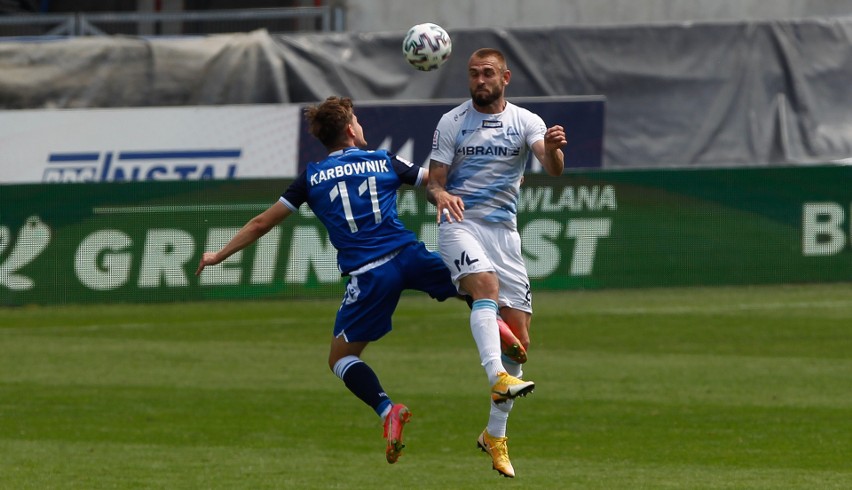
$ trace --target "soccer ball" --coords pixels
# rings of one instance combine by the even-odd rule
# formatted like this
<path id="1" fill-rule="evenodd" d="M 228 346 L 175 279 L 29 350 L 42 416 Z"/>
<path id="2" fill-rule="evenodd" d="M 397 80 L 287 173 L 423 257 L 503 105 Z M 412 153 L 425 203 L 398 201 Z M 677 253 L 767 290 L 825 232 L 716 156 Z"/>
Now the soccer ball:
<path id="1" fill-rule="evenodd" d="M 409 64 L 421 71 L 429 71 L 437 69 L 449 59 L 452 51 L 452 42 L 446 31 L 441 27 L 433 23 L 423 23 L 411 27 L 403 40 L 402 51 Z"/>

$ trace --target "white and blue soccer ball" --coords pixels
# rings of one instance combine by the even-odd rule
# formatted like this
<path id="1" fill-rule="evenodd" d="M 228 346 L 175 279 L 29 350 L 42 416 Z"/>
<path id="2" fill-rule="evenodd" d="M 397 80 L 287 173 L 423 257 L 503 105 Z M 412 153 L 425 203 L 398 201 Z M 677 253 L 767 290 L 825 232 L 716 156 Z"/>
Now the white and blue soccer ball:
<path id="1" fill-rule="evenodd" d="M 452 50 L 452 42 L 450 37 L 442 27 L 433 23 L 423 23 L 414 26 L 409 29 L 403 41 L 402 51 L 408 63 L 418 70 L 425 71 L 435 70 L 444 64 L 450 57 Z"/>

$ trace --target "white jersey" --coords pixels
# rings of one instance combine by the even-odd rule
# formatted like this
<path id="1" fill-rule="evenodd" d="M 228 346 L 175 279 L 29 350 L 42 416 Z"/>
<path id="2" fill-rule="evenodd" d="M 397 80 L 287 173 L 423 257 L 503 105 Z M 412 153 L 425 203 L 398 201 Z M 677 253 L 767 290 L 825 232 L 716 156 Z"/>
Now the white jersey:
<path id="1" fill-rule="evenodd" d="M 462 198 L 465 206 L 464 214 L 466 218 L 479 218 L 492 222 L 502 222 L 512 229 L 516 229 L 516 217 L 520 183 L 530 156 L 532 144 L 545 138 L 546 127 L 541 117 L 525 109 L 508 102 L 503 112 L 496 114 L 486 114 L 475 111 L 472 101 L 468 100 L 442 116 L 434 132 L 431 159 L 449 166 L 446 189 L 451 193 Z"/>

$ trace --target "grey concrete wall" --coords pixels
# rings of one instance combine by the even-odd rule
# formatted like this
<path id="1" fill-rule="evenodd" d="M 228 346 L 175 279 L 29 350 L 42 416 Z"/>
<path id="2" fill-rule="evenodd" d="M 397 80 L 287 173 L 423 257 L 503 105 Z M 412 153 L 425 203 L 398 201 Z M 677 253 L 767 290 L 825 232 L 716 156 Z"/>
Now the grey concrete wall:
<path id="1" fill-rule="evenodd" d="M 685 22 L 798 19 L 807 17 L 852 16 L 852 0 L 451 0 L 340 0 L 346 7 L 347 31 L 366 32 L 404 30 L 417 23 L 434 22 L 447 28 L 504 27 L 520 28 L 565 25 L 641 24 L 663 22 Z"/>

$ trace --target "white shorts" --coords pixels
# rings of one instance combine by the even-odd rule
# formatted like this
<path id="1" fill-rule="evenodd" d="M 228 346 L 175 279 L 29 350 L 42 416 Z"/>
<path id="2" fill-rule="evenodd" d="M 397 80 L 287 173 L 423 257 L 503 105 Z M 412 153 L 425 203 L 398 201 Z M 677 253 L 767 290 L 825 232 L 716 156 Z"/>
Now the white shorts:
<path id="1" fill-rule="evenodd" d="M 490 223 L 483 220 L 468 218 L 460 222 L 442 223 L 439 227 L 438 245 L 441 256 L 451 273 L 452 279 L 461 294 L 467 294 L 459 285 L 460 278 L 472 273 L 491 271 L 495 272 L 499 281 L 499 292 L 498 305 L 532 313 L 532 298 L 528 276 L 522 254 L 520 237 L 517 231 L 498 223 Z"/>

